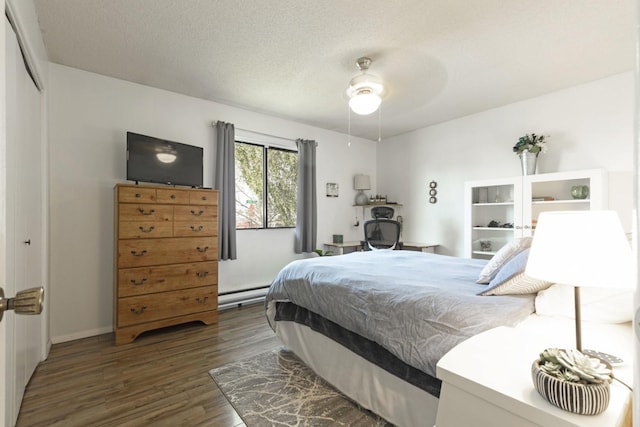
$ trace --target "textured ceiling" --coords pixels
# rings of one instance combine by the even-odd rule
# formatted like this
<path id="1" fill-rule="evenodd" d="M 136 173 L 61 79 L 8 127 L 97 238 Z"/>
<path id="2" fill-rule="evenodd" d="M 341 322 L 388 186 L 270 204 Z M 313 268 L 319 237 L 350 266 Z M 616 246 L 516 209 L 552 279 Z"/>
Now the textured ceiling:
<path id="1" fill-rule="evenodd" d="M 382 136 L 387 137 L 629 70 L 634 68 L 634 0 L 181 0 L 34 0 L 44 41 L 50 61 L 80 69 L 346 133 L 348 124 L 346 88 L 350 79 L 358 73 L 354 62 L 359 56 L 368 55 L 374 60 L 370 72 L 378 75 L 387 83 L 382 106 Z M 378 135 L 378 113 L 368 116 L 351 115 L 352 134 L 375 140 Z"/>

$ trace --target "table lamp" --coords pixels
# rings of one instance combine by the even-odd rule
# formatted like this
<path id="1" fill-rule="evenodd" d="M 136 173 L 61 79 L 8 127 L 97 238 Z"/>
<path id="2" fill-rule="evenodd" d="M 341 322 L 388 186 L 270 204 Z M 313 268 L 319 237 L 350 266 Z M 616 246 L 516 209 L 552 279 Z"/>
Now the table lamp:
<path id="1" fill-rule="evenodd" d="M 575 322 L 576 334 L 576 348 L 582 353 L 580 305 L 580 287 L 615 288 L 634 288 L 634 281 L 632 252 L 616 211 L 572 211 L 570 212 L 546 212 L 540 213 L 525 272 L 528 276 L 556 283 L 568 284 L 574 287 Z"/>
<path id="2" fill-rule="evenodd" d="M 355 198 L 355 205 L 366 205 L 368 202 L 368 198 L 366 194 L 365 194 L 363 190 L 368 190 L 371 188 L 370 183 L 370 179 L 368 175 L 360 174 L 356 174 L 354 177 L 354 189 L 359 191 L 358 192 Z"/>

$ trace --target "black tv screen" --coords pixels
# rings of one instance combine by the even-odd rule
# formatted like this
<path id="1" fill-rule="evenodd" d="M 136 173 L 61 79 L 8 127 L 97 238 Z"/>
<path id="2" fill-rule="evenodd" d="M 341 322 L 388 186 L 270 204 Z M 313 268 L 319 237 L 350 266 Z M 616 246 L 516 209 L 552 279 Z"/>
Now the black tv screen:
<path id="1" fill-rule="evenodd" d="M 148 136 L 127 132 L 127 180 L 197 187 L 203 187 L 203 148 Z"/>

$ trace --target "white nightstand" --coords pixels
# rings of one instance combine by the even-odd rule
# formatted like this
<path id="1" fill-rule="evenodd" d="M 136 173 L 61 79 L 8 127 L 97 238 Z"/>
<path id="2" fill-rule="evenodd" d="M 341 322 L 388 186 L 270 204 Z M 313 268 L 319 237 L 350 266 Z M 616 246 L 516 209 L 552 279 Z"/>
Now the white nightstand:
<path id="1" fill-rule="evenodd" d="M 437 366 L 437 377 L 442 380 L 442 386 L 436 423 L 437 427 L 478 426 L 505 427 L 549 426 L 558 427 L 580 426 L 588 427 L 621 426 L 630 425 L 631 392 L 615 380 L 611 385 L 611 400 L 606 411 L 596 416 L 583 416 L 564 411 L 550 404 L 535 390 L 530 373 L 531 365 L 543 349 L 550 347 L 574 347 L 575 333 L 572 319 L 559 319 L 534 315 L 516 328 L 499 327 L 473 337 L 455 347 L 440 360 Z M 585 348 L 592 348 L 622 357 L 627 362 L 614 370 L 614 375 L 630 386 L 633 382 L 632 333 L 630 324 L 618 325 L 583 322 L 583 340 Z"/>

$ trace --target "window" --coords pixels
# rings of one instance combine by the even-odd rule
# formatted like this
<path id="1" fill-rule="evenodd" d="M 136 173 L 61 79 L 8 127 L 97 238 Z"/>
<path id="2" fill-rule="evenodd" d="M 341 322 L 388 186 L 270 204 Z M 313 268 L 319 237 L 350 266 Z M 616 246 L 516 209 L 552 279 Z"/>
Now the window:
<path id="1" fill-rule="evenodd" d="M 236 229 L 288 228 L 296 227 L 297 176 L 297 151 L 271 147 L 237 141 L 235 145 L 236 191 Z"/>

